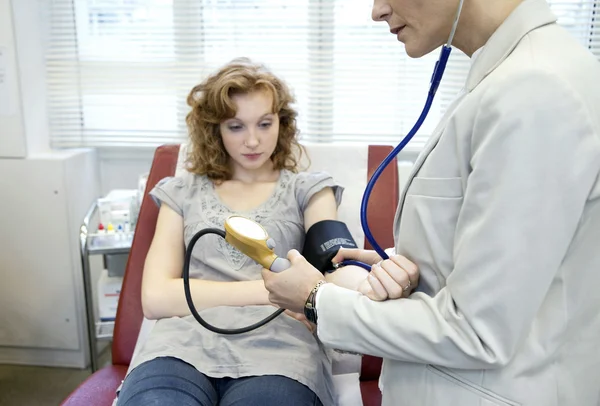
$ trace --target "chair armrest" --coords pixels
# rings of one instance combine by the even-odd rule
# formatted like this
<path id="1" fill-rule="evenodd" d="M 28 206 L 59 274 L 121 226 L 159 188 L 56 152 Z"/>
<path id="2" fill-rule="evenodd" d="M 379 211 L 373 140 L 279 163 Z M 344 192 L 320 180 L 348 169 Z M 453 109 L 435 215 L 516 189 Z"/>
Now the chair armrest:
<path id="1" fill-rule="evenodd" d="M 111 406 L 116 396 L 116 390 L 124 379 L 127 371 L 127 366 L 119 365 L 111 365 L 99 370 L 89 377 L 62 402 L 60 406 Z"/>
<path id="2" fill-rule="evenodd" d="M 363 406 L 381 406 L 382 402 L 382 395 L 379 386 L 378 380 L 369 380 L 365 381 L 360 381 L 360 388 L 362 396 Z"/>

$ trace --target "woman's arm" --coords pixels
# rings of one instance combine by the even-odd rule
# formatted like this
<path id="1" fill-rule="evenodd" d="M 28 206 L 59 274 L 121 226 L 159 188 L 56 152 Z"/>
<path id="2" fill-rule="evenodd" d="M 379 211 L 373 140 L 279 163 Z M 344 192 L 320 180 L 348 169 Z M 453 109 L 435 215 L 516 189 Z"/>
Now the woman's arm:
<path id="1" fill-rule="evenodd" d="M 337 220 L 337 204 L 333 192 L 331 188 L 325 188 L 312 196 L 304 212 L 304 219 L 305 231 L 309 230 L 311 226 L 318 222 L 325 220 Z M 358 290 L 359 285 L 364 281 L 368 274 L 366 270 L 357 266 L 346 266 L 334 272 L 325 274 L 325 278 L 327 282 L 333 283 L 339 286 L 354 290 Z"/>
<path id="2" fill-rule="evenodd" d="M 144 316 L 149 319 L 156 319 L 172 317 L 181 317 L 191 314 L 186 301 L 184 292 L 182 274 L 185 253 L 183 235 L 183 218 L 168 206 L 162 203 L 159 213 L 155 234 L 145 262 L 142 284 L 142 304 Z M 238 282 L 220 282 L 191 279 L 190 286 L 195 306 L 199 311 L 203 309 L 220 306 L 269 305 L 268 294 L 262 280 Z"/>

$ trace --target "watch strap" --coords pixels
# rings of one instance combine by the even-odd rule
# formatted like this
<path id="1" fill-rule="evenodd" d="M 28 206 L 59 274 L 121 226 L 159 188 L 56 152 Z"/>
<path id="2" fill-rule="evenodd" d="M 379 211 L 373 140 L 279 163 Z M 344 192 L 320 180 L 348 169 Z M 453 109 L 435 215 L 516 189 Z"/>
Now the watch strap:
<path id="1" fill-rule="evenodd" d="M 304 308 L 304 314 L 307 319 L 312 323 L 317 324 L 316 298 L 316 294 L 319 289 L 322 285 L 327 282 L 324 280 L 320 280 L 311 291 L 305 303 Z"/>

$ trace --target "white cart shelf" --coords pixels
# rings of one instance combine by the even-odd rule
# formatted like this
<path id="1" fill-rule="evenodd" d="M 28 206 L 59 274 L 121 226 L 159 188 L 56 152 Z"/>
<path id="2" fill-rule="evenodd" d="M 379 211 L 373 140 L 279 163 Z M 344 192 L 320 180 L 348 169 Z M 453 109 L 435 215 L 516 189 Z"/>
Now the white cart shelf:
<path id="1" fill-rule="evenodd" d="M 125 232 L 105 234 L 90 233 L 90 224 L 96 213 L 98 208 L 95 202 L 89 209 L 80 228 L 80 243 L 83 274 L 84 289 L 87 318 L 87 324 L 90 359 L 92 372 L 98 371 L 98 360 L 97 341 L 108 341 L 112 340 L 115 321 L 97 321 L 94 312 L 94 307 L 90 261 L 90 256 L 95 255 L 103 255 L 126 254 L 130 251 L 133 238 L 133 232 Z"/>
<path id="2" fill-rule="evenodd" d="M 96 339 L 99 340 L 112 340 L 115 322 L 113 321 L 107 321 L 105 322 L 96 322 Z"/>

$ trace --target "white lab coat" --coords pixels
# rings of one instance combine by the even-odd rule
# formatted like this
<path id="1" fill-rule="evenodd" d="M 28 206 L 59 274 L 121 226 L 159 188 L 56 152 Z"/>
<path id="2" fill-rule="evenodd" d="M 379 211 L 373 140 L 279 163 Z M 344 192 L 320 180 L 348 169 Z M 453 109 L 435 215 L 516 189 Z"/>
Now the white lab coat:
<path id="1" fill-rule="evenodd" d="M 384 363 L 381 379 L 384 406 L 431 405 L 481 406 L 486 405 L 597 406 L 600 398 L 600 62 L 555 23 L 556 19 L 544 0 L 525 0 L 492 36 L 472 65 L 463 93 L 450 108 L 415 165 L 401 199 L 395 223 L 396 251 L 418 264 L 422 276 L 418 290 L 410 298 L 376 303 L 357 293 L 329 284 L 322 287 L 318 297 L 318 337 L 330 347 L 383 357 Z"/>

